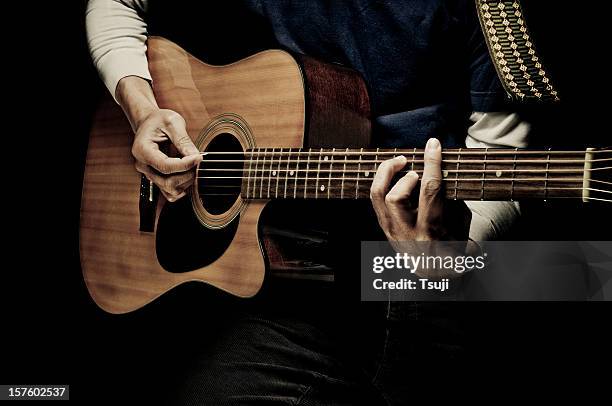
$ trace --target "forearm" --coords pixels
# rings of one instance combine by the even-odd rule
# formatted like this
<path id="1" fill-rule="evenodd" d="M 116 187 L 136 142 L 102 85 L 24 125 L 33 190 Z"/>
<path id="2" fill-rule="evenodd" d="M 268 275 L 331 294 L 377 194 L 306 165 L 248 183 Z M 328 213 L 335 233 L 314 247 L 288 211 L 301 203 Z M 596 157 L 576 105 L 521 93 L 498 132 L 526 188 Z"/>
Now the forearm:
<path id="1" fill-rule="evenodd" d="M 121 79 L 116 88 L 116 99 L 125 113 L 134 131 L 139 127 L 142 122 L 154 111 L 159 109 L 152 90 L 148 81 L 137 76 L 129 76 Z"/>

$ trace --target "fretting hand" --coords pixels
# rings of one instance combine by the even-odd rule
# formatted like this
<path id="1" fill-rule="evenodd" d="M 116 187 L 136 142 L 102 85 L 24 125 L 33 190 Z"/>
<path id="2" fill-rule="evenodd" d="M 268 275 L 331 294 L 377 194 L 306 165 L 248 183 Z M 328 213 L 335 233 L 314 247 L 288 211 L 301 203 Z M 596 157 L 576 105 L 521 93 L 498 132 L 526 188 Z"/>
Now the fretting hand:
<path id="1" fill-rule="evenodd" d="M 471 217 L 471 213 L 464 202 L 445 201 L 443 194 L 442 160 L 441 145 L 437 139 L 433 138 L 428 141 L 424 153 L 424 168 L 419 187 L 419 176 L 415 171 L 410 171 L 391 186 L 392 178 L 408 164 L 406 157 L 400 156 L 384 161 L 377 170 L 371 189 L 371 199 L 379 224 L 390 242 L 399 253 L 410 249 L 412 241 L 425 241 L 446 240 L 467 241 Z M 418 192 L 418 205 L 413 204 Z"/>

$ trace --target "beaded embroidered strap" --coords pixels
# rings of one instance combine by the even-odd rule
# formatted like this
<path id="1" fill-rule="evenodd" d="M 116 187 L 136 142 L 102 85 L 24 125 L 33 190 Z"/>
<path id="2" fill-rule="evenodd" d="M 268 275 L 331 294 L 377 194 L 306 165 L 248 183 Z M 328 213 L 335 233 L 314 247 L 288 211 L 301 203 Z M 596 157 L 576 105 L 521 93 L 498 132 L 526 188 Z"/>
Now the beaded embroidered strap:
<path id="1" fill-rule="evenodd" d="M 559 101 L 558 93 L 553 86 L 536 52 L 524 19 L 522 9 L 518 0 L 503 1 L 495 0 L 476 0 L 476 4 L 480 21 L 489 50 L 496 67 L 500 79 L 509 97 L 518 102 L 555 102 Z"/>

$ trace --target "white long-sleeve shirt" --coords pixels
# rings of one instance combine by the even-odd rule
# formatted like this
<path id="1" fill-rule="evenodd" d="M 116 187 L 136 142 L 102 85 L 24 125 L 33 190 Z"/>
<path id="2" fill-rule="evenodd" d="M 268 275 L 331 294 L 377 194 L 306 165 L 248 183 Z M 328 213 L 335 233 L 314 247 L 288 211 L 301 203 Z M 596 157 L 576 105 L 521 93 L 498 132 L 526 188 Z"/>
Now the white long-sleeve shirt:
<path id="1" fill-rule="evenodd" d="M 109 91 L 114 97 L 118 82 L 123 78 L 129 76 L 137 76 L 151 81 L 146 55 L 147 24 L 144 18 L 148 5 L 148 0 L 89 0 L 86 13 L 86 23 L 88 42 L 92 59 L 101 77 Z M 493 148 L 508 147 L 519 148 L 526 147 L 530 127 L 529 123 L 522 121 L 516 113 L 506 112 L 473 112 L 470 117 L 472 123 L 467 132 L 466 143 L 467 148 L 477 148 L 486 147 Z M 472 220 L 469 235 L 472 240 L 481 241 L 501 238 L 509 229 L 521 213 L 517 202 L 477 201 L 466 202 L 472 213 Z"/>

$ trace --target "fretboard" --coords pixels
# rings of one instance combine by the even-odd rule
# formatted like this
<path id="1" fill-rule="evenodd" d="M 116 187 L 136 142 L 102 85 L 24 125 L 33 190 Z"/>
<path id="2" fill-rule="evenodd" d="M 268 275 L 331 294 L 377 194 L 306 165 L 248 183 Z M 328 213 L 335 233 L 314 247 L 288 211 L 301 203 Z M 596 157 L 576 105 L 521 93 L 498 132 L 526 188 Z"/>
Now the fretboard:
<path id="1" fill-rule="evenodd" d="M 591 174 L 595 171 L 610 171 L 611 150 L 561 151 L 538 151 L 514 149 L 445 149 L 442 153 L 442 174 L 443 188 L 446 198 L 461 200 L 497 200 L 571 198 L 589 199 L 592 195 L 591 191 L 610 191 L 610 182 L 596 180 Z M 424 164 L 422 149 L 317 149 L 259 148 L 248 150 L 242 154 L 244 164 L 233 172 L 224 172 L 223 177 L 241 179 L 241 196 L 246 199 L 354 199 L 369 198 L 371 184 L 379 165 L 386 160 L 402 154 L 407 158 L 407 164 L 398 176 L 413 170 L 422 176 Z M 219 173 L 200 173 L 200 176 L 219 178 Z M 221 162 L 225 159 L 223 153 L 217 153 L 214 158 Z"/>

